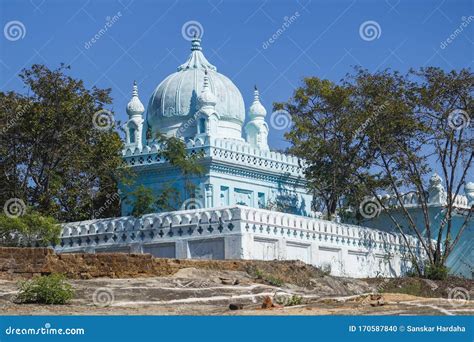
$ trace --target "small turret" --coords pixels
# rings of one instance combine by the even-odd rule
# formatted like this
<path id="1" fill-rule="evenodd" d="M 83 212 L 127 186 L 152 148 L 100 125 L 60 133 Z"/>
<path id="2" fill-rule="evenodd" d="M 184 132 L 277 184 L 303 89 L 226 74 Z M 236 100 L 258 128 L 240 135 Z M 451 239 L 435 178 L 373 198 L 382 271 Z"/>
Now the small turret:
<path id="1" fill-rule="evenodd" d="M 199 102 L 201 108 L 208 107 L 214 107 L 217 103 L 217 98 L 212 92 L 209 86 L 209 80 L 207 70 L 205 72 L 203 88 L 201 93 L 198 98 L 198 102 Z"/>
<path id="2" fill-rule="evenodd" d="M 142 149 L 142 141 L 143 121 L 144 123 L 143 114 L 146 111 L 143 105 L 138 96 L 138 88 L 136 80 L 133 85 L 132 93 L 132 97 L 127 105 L 126 109 L 129 119 L 126 124 L 126 147 Z"/>
<path id="3" fill-rule="evenodd" d="M 219 117 L 215 107 L 217 103 L 218 99 L 211 90 L 209 82 L 208 72 L 206 68 L 205 73 L 203 87 L 201 93 L 198 97 L 199 109 L 196 116 L 197 121 L 196 128 L 196 137 L 201 138 L 203 143 L 208 141 L 211 137 L 216 137 Z"/>
<path id="4" fill-rule="evenodd" d="M 129 116 L 130 117 L 140 115 L 140 116 L 144 113 L 145 109 L 143 105 L 138 96 L 138 89 L 136 81 L 134 81 L 132 93 L 132 97 L 128 104 L 126 109 Z"/>
<path id="5" fill-rule="evenodd" d="M 259 91 L 255 85 L 254 92 L 254 99 L 252 104 L 249 109 L 248 114 L 250 121 L 246 124 L 245 128 L 246 136 L 246 140 L 251 146 L 259 148 L 263 150 L 268 150 L 268 134 L 269 130 L 268 125 L 265 121 L 265 117 L 267 112 L 263 105 L 261 104 L 259 96 Z"/>
<path id="6" fill-rule="evenodd" d="M 435 172 L 431 177 L 429 180 L 428 195 L 428 200 L 430 204 L 445 204 L 446 202 L 447 196 L 446 191 L 442 184 L 443 181 L 441 177 Z"/>
<path id="7" fill-rule="evenodd" d="M 264 118 L 266 116 L 267 112 L 266 110 L 261 103 L 259 97 L 259 92 L 256 86 L 254 88 L 254 99 L 252 104 L 249 109 L 249 115 L 250 119 L 254 119 L 258 117 Z"/>
<path id="8" fill-rule="evenodd" d="M 469 182 L 465 184 L 464 189 L 467 200 L 468 206 L 474 206 L 474 182 Z"/>

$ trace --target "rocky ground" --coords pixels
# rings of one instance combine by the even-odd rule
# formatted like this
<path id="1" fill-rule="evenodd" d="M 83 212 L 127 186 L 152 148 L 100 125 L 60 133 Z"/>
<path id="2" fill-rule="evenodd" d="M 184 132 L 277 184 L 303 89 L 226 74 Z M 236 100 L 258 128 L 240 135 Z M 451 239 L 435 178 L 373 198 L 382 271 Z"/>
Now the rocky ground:
<path id="1" fill-rule="evenodd" d="M 299 262 L 248 262 L 233 269 L 224 270 L 202 263 L 197 267 L 184 267 L 170 275 L 160 276 L 115 279 L 111 278 L 69 279 L 76 292 L 75 297 L 68 305 L 14 304 L 18 279 L 0 279 L 0 312 L 4 315 L 48 315 L 65 314 L 88 315 L 474 315 L 474 301 L 453 300 L 448 297 L 466 298 L 472 295 L 473 281 L 454 278 L 448 281 L 436 282 L 413 278 L 383 279 L 354 279 L 329 276 L 317 269 Z"/>

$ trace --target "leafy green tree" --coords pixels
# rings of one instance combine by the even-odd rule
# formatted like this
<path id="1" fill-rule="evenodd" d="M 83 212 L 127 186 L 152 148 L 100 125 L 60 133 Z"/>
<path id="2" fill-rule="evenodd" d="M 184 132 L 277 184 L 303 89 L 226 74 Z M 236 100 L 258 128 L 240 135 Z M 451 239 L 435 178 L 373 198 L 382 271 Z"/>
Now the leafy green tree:
<path id="1" fill-rule="evenodd" d="M 54 218 L 50 217 L 46 217 L 36 212 L 28 212 L 23 215 L 16 217 L 10 217 L 3 214 L 0 215 L 0 245 L 5 246 L 47 246 L 59 243 L 59 238 L 61 230 L 60 226 Z"/>
<path id="2" fill-rule="evenodd" d="M 165 184 L 160 188 L 157 195 L 152 190 L 143 185 L 137 186 L 134 190 L 130 192 L 128 197 L 127 202 L 132 205 L 132 210 L 131 214 L 136 217 L 149 213 L 160 211 L 171 211 L 179 209 L 183 201 L 193 196 L 197 187 L 193 179 L 202 175 L 204 170 L 201 160 L 203 157 L 203 153 L 188 153 L 184 141 L 176 137 L 168 137 L 159 133 L 156 140 L 161 144 L 162 148 L 160 152 L 170 165 L 176 168 L 180 174 L 184 182 L 184 193 L 179 191 L 173 182 Z"/>
<path id="3" fill-rule="evenodd" d="M 34 65 L 29 69 L 24 69 L 20 75 L 27 90 L 24 94 L 11 91 L 7 92 L 0 92 L 0 130 L 2 137 L 0 144 L 1 163 L 0 168 L 3 174 L 0 178 L 0 199 L 2 203 L 11 198 L 19 198 L 43 215 L 52 216 L 61 221 L 72 221 L 92 218 L 108 196 L 117 192 L 117 181 L 127 169 L 123 167 L 121 154 L 122 142 L 113 125 L 113 114 L 104 110 L 105 106 L 111 103 L 110 89 L 86 88 L 83 82 L 66 75 L 69 67 L 62 65 L 57 70 L 51 70 L 43 65 Z M 118 202 L 100 211 L 103 218 L 118 215 L 121 210 Z"/>
<path id="4" fill-rule="evenodd" d="M 321 197 L 329 215 L 337 211 L 350 215 L 365 196 L 372 196 L 408 244 L 406 233 L 414 235 L 428 256 L 427 260 L 419 260 L 412 248 L 408 248 L 418 274 L 434 278 L 446 275 L 445 265 L 446 260 L 458 243 L 472 216 L 473 208 L 462 213 L 464 219 L 461 225 L 454 228 L 454 213 L 460 214 L 456 208 L 455 201 L 472 167 L 473 151 L 473 140 L 469 114 L 473 112 L 473 100 L 474 78 L 470 70 L 446 72 L 438 68 L 425 68 L 403 74 L 387 70 L 375 73 L 358 68 L 354 74 L 347 76 L 338 84 L 316 78 L 306 78 L 304 86 L 296 90 L 292 99 L 286 103 L 276 104 L 276 109 L 286 109 L 291 115 L 295 127 L 286 135 L 292 144 L 290 151 L 307 161 L 306 177 L 316 197 Z M 440 225 L 432 221 L 430 216 L 428 187 L 429 177 L 434 170 L 441 170 L 445 184 L 447 205 L 440 209 L 443 219 Z M 421 227 L 404 202 L 405 195 L 411 192 L 416 194 L 422 214 L 423 220 Z M 383 200 L 388 193 L 395 198 L 395 204 Z M 401 213 L 405 220 L 396 217 L 395 212 Z"/>
<path id="5" fill-rule="evenodd" d="M 365 183 L 368 191 L 404 238 L 406 233 L 414 235 L 426 253 L 428 260 L 420 260 L 409 246 L 412 261 L 419 275 L 434 278 L 441 278 L 447 276 L 446 263 L 447 257 L 452 253 L 469 223 L 473 210 L 460 211 L 456 208 L 455 200 L 459 195 L 469 171 L 472 167 L 473 149 L 469 113 L 472 113 L 472 95 L 474 88 L 474 76 L 469 70 L 447 72 L 433 67 L 410 72 L 404 76 L 385 71 L 374 75 L 362 70 L 355 78 L 358 85 L 361 89 L 361 96 L 357 97 L 357 107 L 363 110 L 375 101 L 386 103 L 381 114 L 373 120 L 367 131 L 370 153 L 373 157 L 370 172 L 382 181 L 383 187 Z M 434 221 L 430 212 L 429 179 L 434 170 L 441 170 L 446 191 L 446 205 L 435 214 L 442 217 L 441 223 Z M 417 221 L 413 211 L 406 207 L 404 200 L 406 193 L 415 193 L 421 213 L 422 219 Z M 383 200 L 381 189 L 391 194 L 396 200 L 390 204 Z M 455 227 L 455 213 L 464 219 Z"/>
<path id="6" fill-rule="evenodd" d="M 441 278 L 447 276 L 446 261 L 455 248 L 470 222 L 474 208 L 460 211 L 455 203 L 472 167 L 473 155 L 473 137 L 469 113 L 473 112 L 474 75 L 468 69 L 446 72 L 438 68 L 431 67 L 409 72 L 409 76 L 412 80 L 403 91 L 412 95 L 413 105 L 410 110 L 399 117 L 389 117 L 378 125 L 371 137 L 375 150 L 376 164 L 389 182 L 389 190 L 397 198 L 396 209 L 402 213 L 406 223 L 402 228 L 383 202 L 379 200 L 380 205 L 399 229 L 415 235 L 428 256 L 426 260 L 415 260 L 415 266 L 419 274 L 433 278 Z M 438 214 L 443 218 L 440 223 L 432 221 L 429 205 L 429 176 L 435 170 L 440 170 L 444 182 L 443 186 L 446 190 L 446 205 L 440 209 Z M 422 212 L 422 226 L 417 225 L 413 214 L 404 203 L 404 195 L 408 192 L 415 193 Z M 456 224 L 455 216 L 462 217 L 461 224 Z M 378 134 L 382 132 L 383 140 Z M 388 130 L 389 134 L 383 131 Z"/>
<path id="7" fill-rule="evenodd" d="M 133 208 L 131 214 L 136 217 L 142 216 L 142 215 L 154 212 L 155 210 L 155 205 L 156 199 L 151 189 L 144 186 L 145 185 L 140 185 L 128 194 L 134 199 L 128 202 L 133 203 Z"/>
<path id="8" fill-rule="evenodd" d="M 293 97 L 286 103 L 275 103 L 274 110 L 286 110 L 291 116 L 293 124 L 292 130 L 284 136 L 293 144 L 289 149 L 290 153 L 306 160 L 305 172 L 308 185 L 314 196 L 313 209 L 317 211 L 325 211 L 328 218 L 333 217 L 337 209 L 341 207 L 343 200 L 347 200 L 359 194 L 360 183 L 355 174 L 368 167 L 368 159 L 363 148 L 367 143 L 365 132 L 357 135 L 357 130 L 368 117 L 367 113 L 355 110 L 353 98 L 357 95 L 357 88 L 346 83 L 337 85 L 330 81 L 315 77 L 304 78 L 304 85 L 296 90 Z"/>
<path id="9" fill-rule="evenodd" d="M 183 197 L 186 199 L 193 195 L 196 189 L 196 185 L 193 181 L 194 177 L 202 175 L 204 171 L 204 167 L 200 161 L 204 155 L 202 151 L 195 153 L 188 153 L 185 142 L 181 139 L 177 137 L 166 137 L 165 135 L 159 134 L 157 139 L 164 147 L 162 154 L 170 164 L 179 170 L 184 180 L 184 192 Z"/>

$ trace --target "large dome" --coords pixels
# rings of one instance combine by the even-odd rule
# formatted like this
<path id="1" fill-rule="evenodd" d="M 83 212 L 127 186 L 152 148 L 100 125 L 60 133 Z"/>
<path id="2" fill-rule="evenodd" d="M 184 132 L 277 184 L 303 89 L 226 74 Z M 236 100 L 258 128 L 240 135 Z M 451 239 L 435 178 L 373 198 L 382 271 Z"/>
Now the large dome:
<path id="1" fill-rule="evenodd" d="M 175 134 L 179 129 L 184 137 L 193 135 L 193 116 L 199 109 L 198 97 L 203 88 L 205 74 L 207 73 L 210 89 L 217 99 L 215 108 L 219 118 L 219 125 L 223 128 L 229 128 L 228 137 L 240 139 L 242 126 L 245 119 L 245 107 L 241 93 L 229 78 L 217 72 L 216 67 L 210 64 L 202 53 L 199 38 L 195 38 L 192 42 L 191 54 L 186 62 L 178 67 L 178 71 L 170 75 L 159 84 L 150 98 L 147 113 L 147 122 L 152 131 L 167 134 Z"/>

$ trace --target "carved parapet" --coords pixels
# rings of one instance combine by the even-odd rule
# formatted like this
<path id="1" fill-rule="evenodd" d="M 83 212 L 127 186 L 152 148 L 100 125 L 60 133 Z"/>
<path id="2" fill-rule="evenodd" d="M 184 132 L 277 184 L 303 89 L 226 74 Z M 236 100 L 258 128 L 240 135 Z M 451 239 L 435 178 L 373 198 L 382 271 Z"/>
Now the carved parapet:
<path id="1" fill-rule="evenodd" d="M 186 148 L 191 153 L 203 150 L 204 156 L 237 164 L 260 168 L 269 171 L 273 171 L 281 173 L 286 173 L 297 176 L 302 177 L 304 169 L 305 162 L 293 156 L 273 151 L 265 150 L 249 146 L 247 143 L 228 139 L 215 139 L 211 141 L 204 141 L 199 138 L 194 140 L 190 139 L 186 141 Z M 127 165 L 132 166 L 136 166 L 165 163 L 167 161 L 159 154 L 164 146 L 160 144 L 155 143 L 142 149 L 136 148 L 128 148 L 123 150 L 122 154 Z"/>
<path id="2" fill-rule="evenodd" d="M 63 225 L 60 246 L 55 247 L 58 252 L 85 250 L 89 248 L 110 248 L 145 243 L 153 243 L 189 237 L 211 238 L 223 234 L 259 234 L 275 240 L 282 239 L 288 239 L 303 243 L 315 243 L 336 248 L 348 247 L 366 251 L 377 250 L 381 253 L 385 253 L 390 250 L 402 252 L 405 248 L 405 243 L 399 234 L 384 232 L 369 228 L 266 210 L 242 206 L 186 210 L 162 213 L 148 214 L 140 218 L 124 217 L 70 223 Z M 418 253 L 422 254 L 422 250 L 415 238 L 409 236 L 410 244 Z"/>

